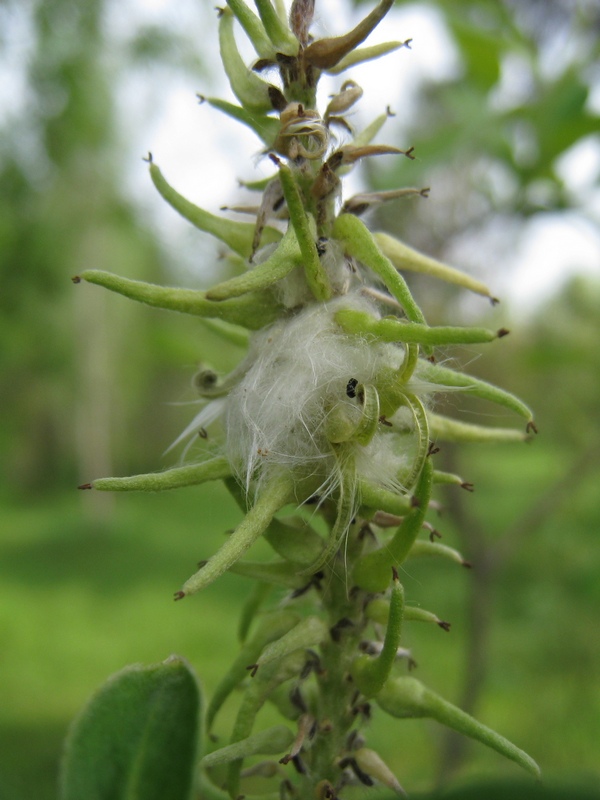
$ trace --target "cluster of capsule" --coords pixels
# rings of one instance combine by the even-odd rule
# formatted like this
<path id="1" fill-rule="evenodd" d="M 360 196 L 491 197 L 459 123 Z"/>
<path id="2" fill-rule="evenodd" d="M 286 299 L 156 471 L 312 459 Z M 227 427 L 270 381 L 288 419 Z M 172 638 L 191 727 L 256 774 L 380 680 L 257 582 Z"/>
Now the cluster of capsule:
<path id="1" fill-rule="evenodd" d="M 535 772 L 538 768 L 518 749 L 429 691 L 412 677 L 393 677 L 403 619 L 424 619 L 448 627 L 433 614 L 406 605 L 396 570 L 409 556 L 436 553 L 465 564 L 458 551 L 418 536 L 425 526 L 433 483 L 445 482 L 472 488 L 459 477 L 433 469 L 433 441 L 516 441 L 535 429 L 529 408 L 509 392 L 435 362 L 435 346 L 490 342 L 508 333 L 481 328 L 428 325 L 401 273 L 415 270 L 493 299 L 485 286 L 468 275 L 419 253 L 385 232 L 371 232 L 360 217 L 372 207 L 410 195 L 427 196 L 428 189 L 407 188 L 342 197 L 342 178 L 361 159 L 379 156 L 413 157 L 413 151 L 371 143 L 391 112 L 387 111 L 357 134 L 345 115 L 363 94 L 356 82 L 347 79 L 319 114 L 315 92 L 321 74 L 339 75 L 351 66 L 408 45 L 409 41 L 360 47 L 394 2 L 383 0 L 352 30 L 341 36 L 315 39 L 310 35 L 315 0 L 294 0 L 289 16 L 278 0 L 255 0 L 257 15 L 241 0 L 229 0 L 219 12 L 219 40 L 224 67 L 239 105 L 209 97 L 202 100 L 255 130 L 274 169 L 269 179 L 246 185 L 260 196 L 256 205 L 229 209 L 255 216 L 245 223 L 196 207 L 170 186 L 149 154 L 150 177 L 161 196 L 182 216 L 226 245 L 238 274 L 204 292 L 150 285 L 92 269 L 77 277 L 145 303 L 198 316 L 245 353 L 236 369 L 225 377 L 205 368 L 194 379 L 204 404 L 180 439 L 198 434 L 209 441 L 204 458 L 157 474 L 99 479 L 84 487 L 115 491 L 169 489 L 223 479 L 246 513 L 224 545 L 176 593 L 177 600 L 201 590 L 227 570 L 259 580 L 259 588 L 243 617 L 243 652 L 223 681 L 208 711 L 209 728 L 224 701 L 252 667 L 253 677 L 238 716 L 231 744 L 204 757 L 207 772 L 229 763 L 227 785 L 230 797 L 238 793 L 242 758 L 257 754 L 287 752 L 282 762 L 306 763 L 317 796 L 333 798 L 340 792 L 339 772 L 365 782 L 373 777 L 401 793 L 398 782 L 376 754 L 356 736 L 354 710 L 372 698 L 392 716 L 431 716 L 486 743 Z M 502 405 L 526 419 L 527 430 L 482 428 L 433 413 L 431 396 L 444 391 L 458 391 Z M 255 735 L 252 730 L 258 709 L 288 681 L 295 681 L 286 713 L 299 724 L 296 736 L 284 725 Z M 253 636 L 246 640 L 252 618 L 277 586 L 300 598 L 313 587 L 321 603 L 318 613 L 303 614 L 289 608 L 267 613 Z M 329 525 L 326 537 L 316 532 L 305 517 L 278 519 L 276 514 L 287 505 L 315 504 Z M 298 675 L 307 676 L 307 654 L 319 650 L 315 693 L 321 699 L 312 701 L 298 689 Z M 278 557 L 267 565 L 242 558 L 259 536 L 265 537 Z M 237 19 L 258 54 L 254 65 L 247 67 L 238 50 L 234 26 Z M 377 648 L 356 654 L 368 624 L 385 631 Z M 324 716 L 318 705 L 335 696 L 342 711 Z M 352 703 L 339 693 L 351 680 Z M 330 620 L 350 620 L 342 634 Z M 375 528 L 380 540 L 364 535 Z"/>

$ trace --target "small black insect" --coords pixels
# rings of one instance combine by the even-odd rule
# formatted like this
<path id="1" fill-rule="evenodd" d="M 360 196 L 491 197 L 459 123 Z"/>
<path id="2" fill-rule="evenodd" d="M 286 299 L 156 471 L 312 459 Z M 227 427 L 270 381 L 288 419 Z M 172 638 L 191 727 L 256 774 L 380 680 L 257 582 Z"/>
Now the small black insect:
<path id="1" fill-rule="evenodd" d="M 356 388 L 358 384 L 358 380 L 352 377 L 348 382 L 346 388 L 346 393 L 349 398 L 356 398 Z"/>

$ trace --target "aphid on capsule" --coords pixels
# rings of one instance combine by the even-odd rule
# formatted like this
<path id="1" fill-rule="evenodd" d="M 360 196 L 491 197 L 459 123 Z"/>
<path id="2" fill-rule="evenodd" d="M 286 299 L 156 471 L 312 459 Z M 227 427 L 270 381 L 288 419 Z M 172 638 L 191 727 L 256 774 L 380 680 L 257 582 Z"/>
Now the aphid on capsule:
<path id="1" fill-rule="evenodd" d="M 355 378 L 351 378 L 348 382 L 346 388 L 346 393 L 348 397 L 352 399 L 356 398 L 356 388 L 358 384 L 358 380 Z"/>

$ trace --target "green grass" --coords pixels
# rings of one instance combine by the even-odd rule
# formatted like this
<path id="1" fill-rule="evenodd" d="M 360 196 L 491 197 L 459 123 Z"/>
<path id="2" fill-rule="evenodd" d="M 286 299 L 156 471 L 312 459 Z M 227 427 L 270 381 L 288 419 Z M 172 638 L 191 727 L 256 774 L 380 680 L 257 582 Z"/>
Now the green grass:
<path id="1" fill-rule="evenodd" d="M 202 594 L 174 604 L 171 595 L 194 570 L 196 562 L 212 553 L 240 515 L 222 488 L 217 486 L 156 495 L 126 495 L 113 498 L 114 506 L 103 518 L 90 493 L 73 492 L 27 505 L 7 505 L 2 509 L 3 533 L 0 542 L 0 687 L 0 800 L 50 800 L 56 796 L 56 776 L 61 744 L 69 722 L 96 688 L 111 674 L 132 662 L 156 662 L 176 652 L 193 663 L 208 693 L 237 649 L 236 626 L 239 607 L 251 586 L 246 581 L 226 575 Z M 590 476 L 563 508 L 522 545 L 500 576 L 489 649 L 491 668 L 478 717 L 530 752 L 540 762 L 549 782 L 572 780 L 591 785 L 600 779 L 597 750 L 600 721 L 600 694 L 595 676 L 600 658 L 598 569 L 596 480 Z M 463 608 L 470 573 L 446 562 L 409 561 L 402 576 L 408 601 L 420 603 L 453 623 L 451 634 L 416 622 L 406 628 L 406 640 L 419 664 L 416 675 L 449 699 L 456 700 L 464 659 L 465 626 Z M 527 478 L 517 472 L 514 450 L 499 451 L 494 462 L 476 457 L 465 477 L 477 481 L 472 506 L 490 520 L 490 539 L 502 534 L 500 521 L 518 513 L 548 478 L 561 470 L 561 461 L 540 449 L 526 451 Z M 417 791 L 430 790 L 436 764 L 439 727 L 422 721 L 393 722 L 377 714 L 368 731 L 369 740 L 393 765 L 404 785 Z M 494 776 L 515 777 L 517 768 L 475 744 L 461 781 Z M 455 535 L 442 519 L 436 522 L 449 545 L 456 545 Z M 220 727 L 224 733 L 233 711 L 227 707 Z"/>

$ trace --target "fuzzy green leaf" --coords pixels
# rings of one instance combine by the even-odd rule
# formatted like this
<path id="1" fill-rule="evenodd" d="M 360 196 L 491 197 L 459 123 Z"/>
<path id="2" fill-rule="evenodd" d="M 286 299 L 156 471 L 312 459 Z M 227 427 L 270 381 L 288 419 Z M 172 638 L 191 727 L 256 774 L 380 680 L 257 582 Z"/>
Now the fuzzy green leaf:
<path id="1" fill-rule="evenodd" d="M 110 678 L 92 699 L 73 725 L 68 736 L 61 777 L 60 800 L 181 800 L 191 798 L 195 762 L 198 748 L 199 689 L 194 676 L 187 664 L 181 658 L 171 657 L 164 662 L 149 666 L 131 665 Z"/>

